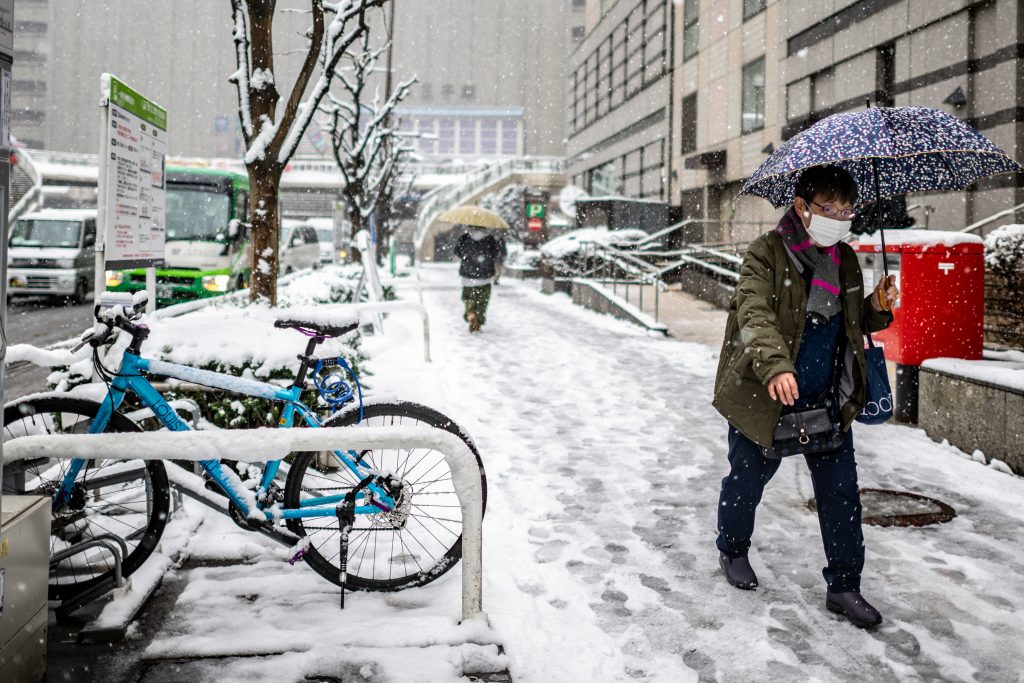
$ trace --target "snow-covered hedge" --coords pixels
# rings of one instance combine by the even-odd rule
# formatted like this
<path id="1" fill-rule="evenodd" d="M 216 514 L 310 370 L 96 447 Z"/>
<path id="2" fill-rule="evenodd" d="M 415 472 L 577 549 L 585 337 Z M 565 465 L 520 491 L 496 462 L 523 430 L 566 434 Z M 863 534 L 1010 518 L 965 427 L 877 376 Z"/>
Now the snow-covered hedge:
<path id="1" fill-rule="evenodd" d="M 611 231 L 603 228 L 582 228 L 564 234 L 545 243 L 540 250 L 543 265 L 557 276 L 569 276 L 586 271 L 591 264 L 587 262 L 591 242 L 621 249 L 628 249 L 649 235 L 641 229 L 627 229 Z"/>
<path id="2" fill-rule="evenodd" d="M 1024 349 L 1024 298 L 1020 295 L 1024 286 L 1024 225 L 1006 225 L 992 232 L 985 240 L 985 258 L 987 269 L 985 300 L 985 334 L 987 342 L 1000 346 Z"/>
<path id="3" fill-rule="evenodd" d="M 985 241 L 985 259 L 987 267 L 1000 276 L 1009 277 L 1016 274 L 1020 277 L 1024 277 L 1024 225 L 1014 224 L 1001 227 L 989 234 Z"/>
<path id="4" fill-rule="evenodd" d="M 282 309 L 313 304 L 326 306 L 352 301 L 359 275 L 358 267 L 327 267 L 320 271 L 299 277 L 280 290 L 279 307 L 275 309 L 243 300 L 222 300 L 182 316 L 149 320 L 151 334 L 142 349 L 146 357 L 259 380 L 286 384 L 293 379 L 298 366 L 297 355 L 304 351 L 307 338 L 295 331 L 274 328 L 274 321 Z M 275 425 L 280 406 L 261 399 L 238 396 L 226 392 L 174 386 L 164 393 L 167 398 L 189 398 L 201 405 L 205 418 L 218 427 L 251 427 Z M 84 356 L 57 368 L 47 380 L 52 389 L 92 392 L 82 386 L 96 382 L 91 356 Z M 362 352 L 360 334 L 356 333 L 339 340 L 328 340 L 317 348 L 319 357 L 344 356 L 358 375 L 367 356 Z M 119 339 L 104 355 L 103 364 L 111 370 L 116 369 L 128 339 Z M 311 388 L 303 395 L 308 404 L 315 405 L 319 397 Z"/>

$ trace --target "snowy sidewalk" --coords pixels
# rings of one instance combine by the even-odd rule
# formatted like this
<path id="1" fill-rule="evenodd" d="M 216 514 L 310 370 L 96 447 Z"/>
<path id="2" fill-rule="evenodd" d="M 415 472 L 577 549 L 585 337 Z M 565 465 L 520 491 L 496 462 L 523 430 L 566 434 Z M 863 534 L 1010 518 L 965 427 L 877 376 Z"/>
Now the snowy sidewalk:
<path id="1" fill-rule="evenodd" d="M 725 471 L 725 423 L 709 405 L 718 348 L 648 335 L 632 325 L 575 307 L 565 295 L 542 296 L 534 284 L 505 281 L 495 290 L 485 329 L 471 336 L 462 320 L 458 277 L 451 265 L 429 265 L 420 269 L 424 302 L 430 313 L 433 364 L 422 363 L 420 320 L 411 314 L 398 313 L 385 320 L 385 338 L 367 338 L 371 392 L 419 400 L 449 414 L 475 437 L 487 469 L 489 495 L 484 527 L 484 608 L 490 622 L 459 625 L 459 568 L 426 587 L 390 594 L 352 594 L 340 613 L 336 589 L 303 565 L 288 566 L 282 549 L 189 502 L 188 515 L 173 521 L 189 539 L 187 565 L 167 576 L 163 610 L 138 627 L 135 647 L 152 666 L 137 681 L 278 681 L 327 680 L 433 683 L 456 680 L 463 672 L 508 667 L 516 683 L 647 681 L 790 681 L 1019 680 L 1024 666 L 1024 566 L 1018 546 L 1024 524 L 1024 480 L 985 467 L 914 429 L 892 426 L 856 428 L 861 486 L 908 490 L 943 499 L 960 514 L 948 524 L 918 529 L 865 527 L 868 556 L 863 590 L 887 618 L 875 631 L 861 631 L 824 610 L 823 556 L 816 518 L 806 507 L 812 485 L 801 460 L 786 461 L 765 493 L 752 555 L 763 588 L 740 592 L 725 584 L 716 563 L 715 520 L 719 482 Z M 417 300 L 415 288 L 401 284 L 402 297 Z"/>
<path id="2" fill-rule="evenodd" d="M 868 559 L 862 588 L 887 617 L 876 631 L 861 631 L 824 610 L 823 555 L 816 517 L 804 504 L 813 495 L 804 463 L 797 459 L 785 463 L 764 495 L 752 557 L 763 587 L 755 592 L 739 592 L 726 584 L 718 568 L 714 540 L 718 486 L 725 473 L 725 423 L 709 405 L 718 348 L 650 336 L 633 326 L 575 307 L 565 295 L 543 296 L 532 283 L 504 282 L 496 288 L 484 333 L 470 336 L 462 320 L 457 275 L 450 265 L 422 267 L 424 298 L 431 315 L 435 365 L 424 368 L 413 351 L 374 357 L 375 386 L 428 401 L 464 424 L 476 438 L 487 467 L 490 495 L 484 526 L 485 610 L 504 645 L 515 681 L 858 680 L 1019 680 L 1024 662 L 1024 564 L 1018 545 L 1024 523 L 1024 480 L 985 467 L 952 448 L 931 442 L 920 430 L 896 426 L 856 427 L 861 486 L 914 491 L 952 504 L 960 515 L 949 524 L 917 529 L 865 527 Z"/>

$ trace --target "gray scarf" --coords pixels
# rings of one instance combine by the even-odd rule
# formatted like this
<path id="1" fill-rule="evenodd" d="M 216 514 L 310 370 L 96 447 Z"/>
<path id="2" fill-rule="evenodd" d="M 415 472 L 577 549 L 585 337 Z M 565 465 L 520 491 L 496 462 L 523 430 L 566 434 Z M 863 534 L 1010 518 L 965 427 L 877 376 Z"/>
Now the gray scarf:
<path id="1" fill-rule="evenodd" d="M 791 207 L 789 211 L 781 218 L 775 230 L 780 235 L 796 262 L 799 274 L 803 274 L 805 267 L 810 273 L 810 292 L 807 305 L 807 312 L 827 320 L 841 310 L 839 270 L 841 256 L 837 245 L 822 249 L 816 247 L 797 214 L 795 207 Z"/>

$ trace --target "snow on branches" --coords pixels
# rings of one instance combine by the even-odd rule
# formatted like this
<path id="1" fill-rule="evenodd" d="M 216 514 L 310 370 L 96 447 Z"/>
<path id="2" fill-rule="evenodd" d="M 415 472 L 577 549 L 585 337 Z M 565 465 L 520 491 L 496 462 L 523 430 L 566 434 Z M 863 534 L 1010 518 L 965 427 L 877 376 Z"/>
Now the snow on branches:
<path id="1" fill-rule="evenodd" d="M 278 106 L 280 98 L 273 69 L 273 41 L 272 30 L 276 3 L 257 0 L 230 0 L 237 69 L 228 79 L 236 87 L 240 121 L 247 150 L 245 156 L 246 163 L 268 162 L 282 167 L 288 163 L 319 105 L 328 92 L 339 63 L 350 47 L 369 31 L 367 16 L 368 10 L 383 7 L 389 0 L 345 0 L 333 3 L 311 0 L 312 27 L 307 33 L 309 44 L 302 66 L 282 111 Z M 325 25 L 328 14 L 331 20 Z"/>
<path id="2" fill-rule="evenodd" d="M 344 191 L 354 231 L 358 231 L 364 221 L 375 209 L 381 197 L 387 194 L 401 160 L 414 150 L 403 142 L 394 109 L 406 98 L 416 80 L 415 76 L 400 83 L 393 91 L 382 96 L 379 88 L 374 88 L 372 97 L 368 97 L 369 81 L 377 68 L 377 61 L 389 47 L 389 41 L 378 47 L 371 47 L 371 37 L 368 31 L 360 37 L 358 45 L 335 71 L 335 83 L 340 86 L 341 94 L 328 93 L 327 100 L 318 108 L 322 115 L 322 127 L 330 136 L 333 154 L 345 182 Z"/>

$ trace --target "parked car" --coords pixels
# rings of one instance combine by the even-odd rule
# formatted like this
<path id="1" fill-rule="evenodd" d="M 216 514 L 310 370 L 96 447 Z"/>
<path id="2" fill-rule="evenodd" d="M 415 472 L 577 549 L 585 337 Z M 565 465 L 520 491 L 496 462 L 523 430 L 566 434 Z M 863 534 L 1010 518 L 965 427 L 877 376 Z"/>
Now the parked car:
<path id="1" fill-rule="evenodd" d="M 308 219 L 308 224 L 314 228 L 318 239 L 320 250 L 320 262 L 323 264 L 332 263 L 333 259 L 334 239 L 334 223 L 332 218 L 326 217 L 315 217 Z"/>
<path id="2" fill-rule="evenodd" d="M 47 209 L 25 215 L 16 221 L 10 233 L 8 257 L 9 261 L 7 289 L 8 297 L 31 295 L 48 295 L 68 298 L 76 303 L 81 303 L 93 288 L 96 232 L 96 210 Z"/>
<path id="3" fill-rule="evenodd" d="M 315 230 L 308 222 L 290 219 L 283 219 L 282 223 L 279 256 L 279 274 L 284 275 L 301 269 L 318 268 L 320 264 L 320 244 Z"/>

